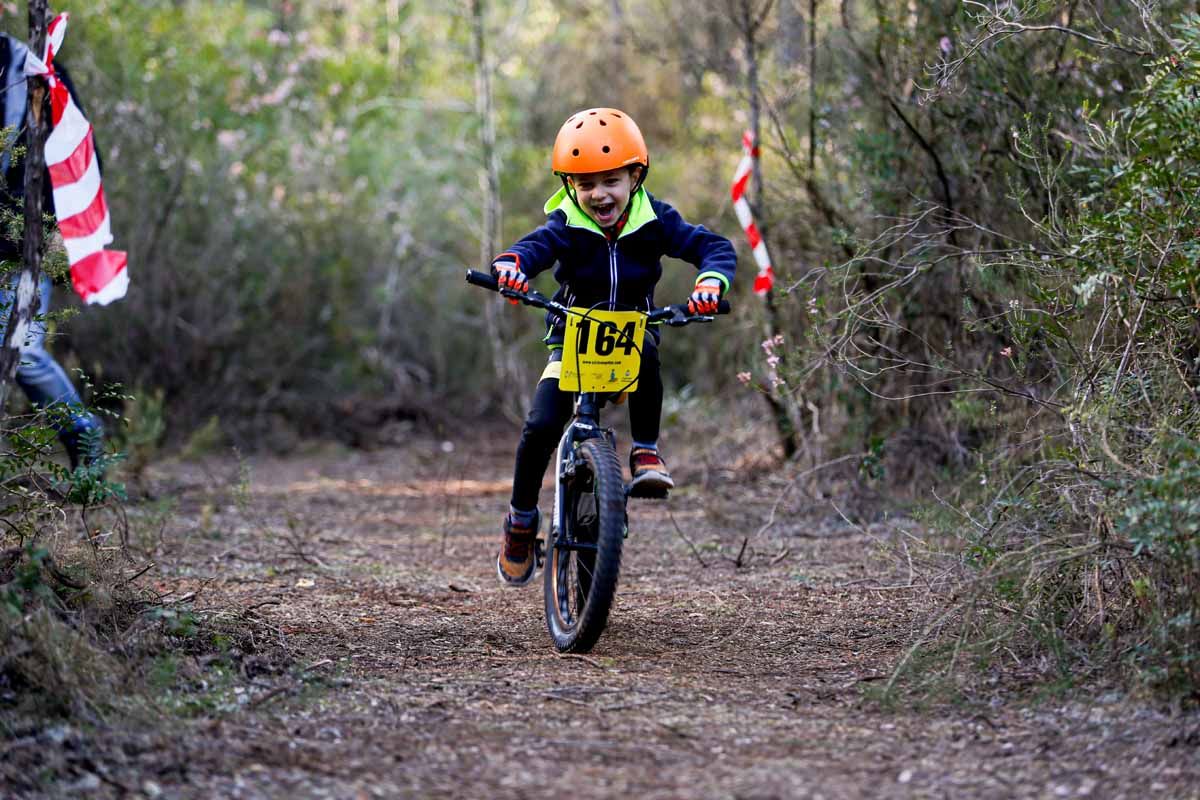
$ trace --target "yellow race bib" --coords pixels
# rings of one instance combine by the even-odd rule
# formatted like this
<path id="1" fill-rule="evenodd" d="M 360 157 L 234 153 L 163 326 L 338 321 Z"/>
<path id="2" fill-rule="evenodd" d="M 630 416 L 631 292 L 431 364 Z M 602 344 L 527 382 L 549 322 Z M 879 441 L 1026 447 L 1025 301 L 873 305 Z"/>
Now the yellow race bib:
<path id="1" fill-rule="evenodd" d="M 572 308 L 566 326 L 559 388 L 564 391 L 579 392 L 631 392 L 636 390 L 641 358 L 640 351 L 645 331 L 645 314 L 635 311 L 606 311 Z"/>

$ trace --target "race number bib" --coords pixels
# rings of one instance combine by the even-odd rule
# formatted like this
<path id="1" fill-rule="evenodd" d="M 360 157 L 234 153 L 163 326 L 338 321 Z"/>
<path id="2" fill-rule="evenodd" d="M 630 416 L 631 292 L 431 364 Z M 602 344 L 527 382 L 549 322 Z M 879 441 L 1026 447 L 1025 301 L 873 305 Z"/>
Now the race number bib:
<path id="1" fill-rule="evenodd" d="M 559 388 L 564 391 L 579 392 L 631 392 L 636 390 L 641 358 L 640 351 L 645 331 L 645 314 L 634 311 L 601 311 L 582 308 L 572 308 L 566 326 Z"/>

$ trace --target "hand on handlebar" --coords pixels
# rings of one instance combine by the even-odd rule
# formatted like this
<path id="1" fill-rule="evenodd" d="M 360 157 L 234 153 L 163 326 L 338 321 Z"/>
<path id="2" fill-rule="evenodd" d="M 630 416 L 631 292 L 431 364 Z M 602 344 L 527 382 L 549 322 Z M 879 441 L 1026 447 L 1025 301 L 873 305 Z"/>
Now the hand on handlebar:
<path id="1" fill-rule="evenodd" d="M 688 312 L 695 315 L 708 315 L 716 313 L 722 290 L 721 284 L 714 279 L 703 279 L 697 283 L 687 303 Z"/>
<path id="2" fill-rule="evenodd" d="M 529 291 L 529 279 L 520 268 L 518 262 L 508 258 L 502 257 L 492 263 L 492 271 L 496 278 L 500 289 L 508 289 L 523 293 Z"/>

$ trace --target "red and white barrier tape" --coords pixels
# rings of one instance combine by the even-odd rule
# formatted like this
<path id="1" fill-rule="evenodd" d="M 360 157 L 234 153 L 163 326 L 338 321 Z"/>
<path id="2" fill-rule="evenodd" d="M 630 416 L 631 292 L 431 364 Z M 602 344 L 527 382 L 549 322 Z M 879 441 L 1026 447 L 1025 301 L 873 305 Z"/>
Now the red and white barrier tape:
<path id="1" fill-rule="evenodd" d="M 749 204 L 745 197 L 746 188 L 753 170 L 754 164 L 760 153 L 751 131 L 745 131 L 742 142 L 744 154 L 734 175 L 731 192 L 735 213 L 747 236 L 759 269 L 754 282 L 753 291 L 759 295 L 764 295 L 773 287 L 774 275 L 766 245 L 755 224 Z"/>
<path id="2" fill-rule="evenodd" d="M 49 83 L 52 113 L 52 130 L 45 143 L 45 159 L 50 176 L 58 225 L 67 252 L 74 289 L 85 302 L 103 305 L 124 297 L 128 284 L 126 252 L 105 250 L 105 246 L 113 241 L 109 214 L 104 196 L 91 126 L 71 97 L 66 85 L 54 74 L 53 59 L 62 46 L 69 14 L 61 13 L 49 23 L 46 47 L 40 60 L 30 50 L 23 70 L 26 76 L 43 75 Z"/>

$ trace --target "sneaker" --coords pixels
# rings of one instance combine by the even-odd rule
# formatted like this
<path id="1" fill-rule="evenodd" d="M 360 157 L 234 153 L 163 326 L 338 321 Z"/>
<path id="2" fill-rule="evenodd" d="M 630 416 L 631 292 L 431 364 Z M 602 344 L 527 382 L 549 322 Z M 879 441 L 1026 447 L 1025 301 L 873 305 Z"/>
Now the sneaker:
<path id="1" fill-rule="evenodd" d="M 67 452 L 71 471 L 75 472 L 79 467 L 90 467 L 104 457 L 104 432 L 102 424 L 94 415 L 85 412 L 76 416 L 67 428 L 60 432 L 59 436 Z M 100 477 L 104 477 L 102 471 Z"/>
<path id="2" fill-rule="evenodd" d="M 636 497 L 663 497 L 674 485 L 666 465 L 657 450 L 646 448 L 634 448 L 630 454 L 630 468 L 632 479 L 629 488 L 629 495 Z"/>
<path id="3" fill-rule="evenodd" d="M 511 586 L 523 586 L 532 580 L 536 571 L 536 545 L 538 529 L 540 524 L 540 512 L 530 527 L 519 527 L 513 524 L 510 517 L 506 513 L 503 525 L 504 538 L 501 550 L 497 558 L 497 573 L 503 584 Z"/>

